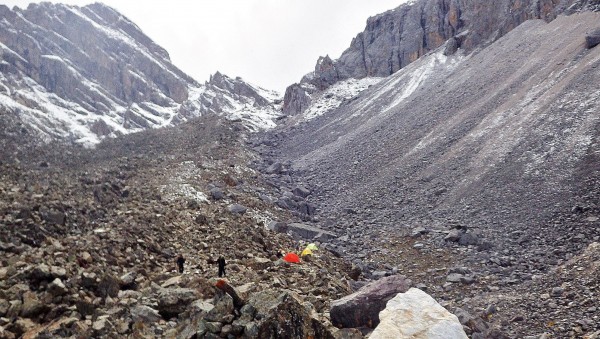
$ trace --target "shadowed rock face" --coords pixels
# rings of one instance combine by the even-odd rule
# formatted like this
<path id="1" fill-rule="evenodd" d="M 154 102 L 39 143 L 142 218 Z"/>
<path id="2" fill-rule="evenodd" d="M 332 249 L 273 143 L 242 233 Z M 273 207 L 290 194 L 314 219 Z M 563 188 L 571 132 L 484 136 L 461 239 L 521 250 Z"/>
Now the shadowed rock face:
<path id="1" fill-rule="evenodd" d="M 100 4 L 78 7 L 59 4 L 42 3 L 30 5 L 27 9 L 0 7 L 0 62 L 2 69 L 0 83 L 3 90 L 0 102 L 3 109 L 17 115 L 25 127 L 42 136 L 45 141 L 60 139 L 92 144 L 102 138 L 169 124 L 179 113 L 179 107 L 188 100 L 190 89 L 201 86 L 172 64 L 166 51 L 156 44 L 133 23 L 111 8 Z"/>
<path id="2" fill-rule="evenodd" d="M 534 19 L 553 20 L 558 14 L 586 10 L 600 10 L 599 1 L 553 0 L 504 0 L 498 1 L 476 0 L 422 0 L 407 4 L 368 19 L 366 28 L 353 39 L 349 48 L 335 61 L 328 58 L 319 58 L 313 74 L 301 80 L 323 90 L 338 81 L 350 78 L 379 77 L 388 76 L 442 45 L 450 39 L 454 45 L 453 52 L 458 48 L 470 51 L 496 40 L 527 20 Z M 287 100 L 305 99 L 295 87 L 295 95 L 286 97 L 284 106 L 297 108 L 286 113 L 295 114 L 299 108 L 307 106 L 304 102 L 297 104 Z M 305 89 L 308 96 L 312 92 Z"/>
<path id="3" fill-rule="evenodd" d="M 107 94 L 125 102 L 132 102 L 149 98 L 160 105 L 159 94 L 168 97 L 179 104 L 188 98 L 187 86 L 195 81 L 171 64 L 168 53 L 149 38 L 133 23 L 111 8 L 98 3 L 80 8 L 46 3 L 30 5 L 25 11 L 16 8 L 12 11 L 3 5 L 0 11 L 0 16 L 8 21 L 0 25 L 0 42 L 25 59 L 13 66 L 51 91 L 81 104 L 85 101 L 82 95 L 93 95 L 93 89 L 80 89 L 78 78 L 81 76 L 92 79 L 105 90 Z"/>

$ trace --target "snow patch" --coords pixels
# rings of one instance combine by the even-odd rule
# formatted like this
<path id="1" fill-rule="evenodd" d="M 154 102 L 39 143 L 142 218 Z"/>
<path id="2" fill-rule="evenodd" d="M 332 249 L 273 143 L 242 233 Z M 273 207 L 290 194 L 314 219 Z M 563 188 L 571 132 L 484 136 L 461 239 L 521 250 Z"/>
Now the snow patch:
<path id="1" fill-rule="evenodd" d="M 339 107 L 344 101 L 349 100 L 357 96 L 361 92 L 373 85 L 378 84 L 383 78 L 371 77 L 361 79 L 350 79 L 338 82 L 327 89 L 316 98 L 314 98 L 309 108 L 304 113 L 304 120 L 307 121 L 313 119 Z"/>
<path id="2" fill-rule="evenodd" d="M 184 198 L 200 202 L 210 203 L 206 195 L 194 186 L 194 178 L 200 177 L 201 171 L 193 161 L 184 161 L 176 168 L 173 175 L 167 176 L 167 183 L 160 187 L 161 195 L 162 193 L 167 200 L 172 200 Z"/>

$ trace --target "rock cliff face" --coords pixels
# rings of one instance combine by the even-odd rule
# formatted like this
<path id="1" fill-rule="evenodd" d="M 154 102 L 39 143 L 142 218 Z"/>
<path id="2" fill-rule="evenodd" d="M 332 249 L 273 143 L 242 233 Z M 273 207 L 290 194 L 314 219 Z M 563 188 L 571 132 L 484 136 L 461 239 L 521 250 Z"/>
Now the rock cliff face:
<path id="1" fill-rule="evenodd" d="M 599 10 L 600 6 L 599 1 L 553 0 L 504 0 L 498 1 L 476 0 L 419 0 L 401 6 L 368 19 L 366 28 L 353 39 L 350 46 L 337 60 L 333 61 L 328 57 L 319 59 L 313 73 L 303 78 L 301 82 L 312 84 L 320 91 L 338 81 L 350 78 L 381 77 L 390 75 L 421 57 L 425 54 L 447 43 L 447 54 L 451 54 L 460 48 L 466 51 L 471 51 L 496 40 L 525 21 L 531 19 L 553 20 L 558 14 L 586 10 Z M 295 108 L 285 113 L 294 114 L 302 111 L 306 104 L 299 105 L 285 100 L 285 107 Z M 286 98 L 292 100 L 313 94 L 310 87 L 301 86 L 305 91 Z"/>
<path id="2" fill-rule="evenodd" d="M 0 5 L 0 106 L 4 112 L 17 116 L 27 128 L 48 140 L 67 139 L 84 143 L 94 143 L 106 136 L 112 136 L 145 129 L 170 125 L 204 113 L 228 113 L 247 104 L 275 111 L 272 100 L 264 97 L 238 78 L 233 86 L 225 87 L 225 76 L 215 76 L 214 82 L 203 86 L 172 64 L 166 51 L 155 43 L 132 22 L 111 8 L 98 3 L 82 7 L 45 3 L 31 5 L 25 10 Z M 229 105 L 215 103 L 216 97 L 226 97 Z"/>

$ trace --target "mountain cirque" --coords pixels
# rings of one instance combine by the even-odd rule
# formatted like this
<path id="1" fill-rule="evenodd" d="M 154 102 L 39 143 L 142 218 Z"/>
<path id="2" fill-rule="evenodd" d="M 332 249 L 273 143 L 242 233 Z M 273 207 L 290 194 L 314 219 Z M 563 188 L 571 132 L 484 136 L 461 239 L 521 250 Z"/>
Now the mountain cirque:
<path id="1" fill-rule="evenodd" d="M 598 100 L 600 49 L 593 47 L 600 16 L 576 11 L 598 10 L 598 1 L 454 1 L 428 0 L 413 2 L 373 18 L 340 59 L 320 58 L 314 71 L 286 92 L 282 109 L 274 94 L 217 72 L 206 84 L 199 84 L 171 65 L 167 53 L 124 17 L 99 3 L 81 8 L 46 3 L 15 11 L 0 5 L 1 79 L 0 183 L 0 337 L 270 337 L 363 338 L 360 329 L 336 329 L 331 325 L 330 304 L 371 281 L 397 280 L 423 289 L 456 315 L 470 338 L 598 337 L 600 333 L 599 293 L 600 159 Z M 295 249 L 299 234 L 319 239 L 322 251 L 299 266 L 278 260 L 276 251 Z M 226 256 L 228 279 L 246 303 L 243 307 L 215 288 L 216 257 Z M 175 259 L 180 252 L 187 258 L 185 275 L 175 274 Z M 63 143 L 73 143 L 99 143 L 93 150 Z M 268 133 L 248 133 L 276 125 L 280 126 Z M 80 41 L 76 29 L 94 44 Z"/>

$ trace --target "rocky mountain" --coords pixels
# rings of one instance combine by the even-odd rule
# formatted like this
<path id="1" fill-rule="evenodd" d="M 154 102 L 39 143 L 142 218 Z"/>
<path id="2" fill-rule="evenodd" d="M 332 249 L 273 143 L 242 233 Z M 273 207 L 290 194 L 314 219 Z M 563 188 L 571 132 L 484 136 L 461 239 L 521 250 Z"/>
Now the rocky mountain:
<path id="1" fill-rule="evenodd" d="M 4 115 L 11 115 L 10 121 L 17 120 L 23 127 L 22 132 L 46 141 L 55 140 L 68 140 L 86 144 L 94 144 L 105 137 L 172 125 L 206 113 L 224 114 L 233 118 L 248 121 L 251 129 L 273 126 L 272 119 L 278 115 L 278 110 L 273 101 L 278 95 L 247 84 L 240 79 L 231 79 L 218 73 L 206 85 L 201 85 L 172 64 L 166 51 L 155 43 L 132 22 L 111 8 L 98 3 L 82 7 L 45 3 L 31 5 L 25 10 L 0 6 L 0 69 L 0 106 Z M 241 108 L 248 108 L 242 117 Z"/>
<path id="2" fill-rule="evenodd" d="M 248 83 L 238 77 L 233 79 L 218 72 L 211 76 L 210 81 L 206 82 L 198 99 L 201 112 L 206 112 L 225 116 L 229 119 L 234 120 L 241 120 L 252 131 L 257 131 L 269 129 L 275 127 L 277 119 L 281 116 L 281 99 L 278 92 L 266 90 Z"/>
<path id="3" fill-rule="evenodd" d="M 359 79 L 367 77 L 384 77 L 394 73 L 428 53 L 444 45 L 446 55 L 451 55 L 459 48 L 467 52 L 483 47 L 503 36 L 526 20 L 535 19 L 552 20 L 562 13 L 567 14 L 583 10 L 600 10 L 600 2 L 592 0 L 529 0 L 523 1 L 505 0 L 492 2 L 484 0 L 422 0 L 405 3 L 397 8 L 375 16 L 368 19 L 365 30 L 357 35 L 352 41 L 349 48 L 335 61 L 328 56 L 319 58 L 313 72 L 306 75 L 299 84 L 291 85 L 286 91 L 284 103 L 284 113 L 292 115 L 304 111 L 309 105 L 312 96 L 336 83 L 350 78 Z"/>
<path id="4" fill-rule="evenodd" d="M 1 8 L 0 35 L 2 51 L 0 135 L 0 338 L 92 337 L 239 338 L 386 338 L 435 329 L 455 338 L 596 338 L 600 336 L 600 244 L 600 94 L 600 16 L 597 1 L 440 1 L 419 0 L 369 20 L 370 26 L 341 59 L 320 58 L 314 72 L 286 91 L 284 118 L 275 112 L 279 103 L 274 94 L 217 72 L 201 85 L 172 66 L 166 54 L 128 20 L 104 5 L 77 7 L 48 4 L 32 5 L 26 10 Z M 280 258 L 284 252 L 301 252 L 310 241 L 319 248 L 296 264 Z M 217 280 L 215 259 L 223 254 L 228 262 L 226 278 Z M 186 258 L 184 272 L 179 274 L 175 263 L 179 253 Z M 352 55 L 371 58 L 362 71 Z M 412 61 L 390 64 L 390 55 Z M 79 145 L 99 142 L 93 149 Z M 51 142 L 68 139 L 79 143 Z M 266 133 L 246 133 L 269 128 Z"/>
<path id="5" fill-rule="evenodd" d="M 319 100 L 334 94 L 326 92 L 348 82 L 332 83 L 303 114 L 293 117 L 290 124 L 256 139 L 256 149 L 268 159 L 263 167 L 266 174 L 277 163 L 283 167 L 279 175 L 271 174 L 272 181 L 304 186 L 313 192 L 307 201 L 316 207 L 312 222 L 339 237 L 330 241 L 331 248 L 376 277 L 401 272 L 425 286 L 437 298 L 447 301 L 447 306 L 470 310 L 485 310 L 492 304 L 505 310 L 492 316 L 509 337 L 538 337 L 547 332 L 558 337 L 570 337 L 598 331 L 598 309 L 591 306 L 598 297 L 599 288 L 595 282 L 580 290 L 575 275 L 569 281 L 547 278 L 547 274 L 583 251 L 589 244 L 600 239 L 599 114 L 598 80 L 600 75 L 600 51 L 593 42 L 600 26 L 599 13 L 587 12 L 555 17 L 554 21 L 529 20 L 477 49 L 461 48 L 451 55 L 440 41 L 437 47 L 389 76 L 377 80 L 362 91 L 328 108 Z M 378 17 L 383 18 L 410 11 L 429 2 L 421 1 Z M 309 118 L 317 104 L 325 111 Z M 470 29 L 464 41 L 479 37 Z M 329 59 L 322 59 L 321 65 L 338 65 Z M 496 2 L 484 8 L 480 11 L 495 9 Z"/>

